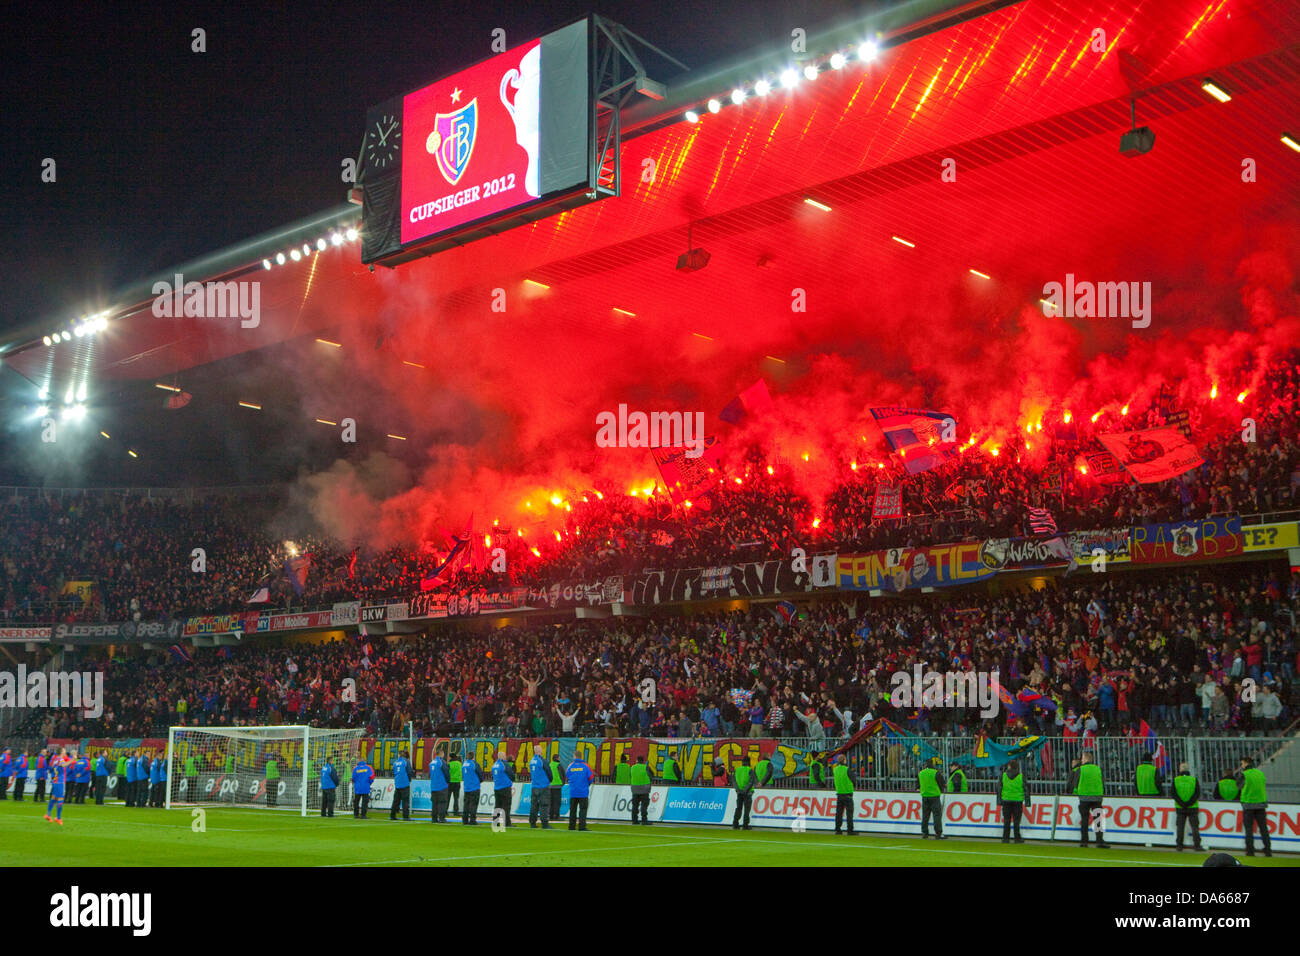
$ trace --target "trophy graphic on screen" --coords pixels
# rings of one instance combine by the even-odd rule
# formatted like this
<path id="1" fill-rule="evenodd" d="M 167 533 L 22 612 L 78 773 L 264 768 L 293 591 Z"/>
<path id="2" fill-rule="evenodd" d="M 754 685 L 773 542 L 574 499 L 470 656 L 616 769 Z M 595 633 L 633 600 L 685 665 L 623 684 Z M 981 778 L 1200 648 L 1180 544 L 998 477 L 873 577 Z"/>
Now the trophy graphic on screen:
<path id="1" fill-rule="evenodd" d="M 540 46 L 535 46 L 522 59 L 518 69 L 512 68 L 503 75 L 500 84 L 500 99 L 512 118 L 515 128 L 517 144 L 527 152 L 528 164 L 524 185 L 527 194 L 532 197 L 540 197 L 538 165 L 540 100 Z M 507 94 L 510 90 L 515 91 L 513 104 Z"/>

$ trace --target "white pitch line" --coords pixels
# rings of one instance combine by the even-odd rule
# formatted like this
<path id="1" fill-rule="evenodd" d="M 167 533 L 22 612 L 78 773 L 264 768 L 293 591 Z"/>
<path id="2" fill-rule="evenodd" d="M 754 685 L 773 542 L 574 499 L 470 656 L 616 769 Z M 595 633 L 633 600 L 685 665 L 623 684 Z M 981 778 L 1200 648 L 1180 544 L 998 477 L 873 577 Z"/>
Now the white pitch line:
<path id="1" fill-rule="evenodd" d="M 397 860 L 368 861 L 340 864 L 322 864 L 319 868 L 340 868 L 390 865 L 415 862 L 436 863 L 483 859 L 525 857 L 540 855 L 588 853 L 595 852 L 614 852 L 624 850 L 637 850 L 647 848 L 713 844 L 739 842 L 734 840 L 705 840 L 692 843 L 679 842 L 612 847 L 608 846 L 582 849 L 563 849 L 536 851 L 522 851 L 510 853 L 484 854 L 453 857 L 423 858 L 412 858 Z"/>

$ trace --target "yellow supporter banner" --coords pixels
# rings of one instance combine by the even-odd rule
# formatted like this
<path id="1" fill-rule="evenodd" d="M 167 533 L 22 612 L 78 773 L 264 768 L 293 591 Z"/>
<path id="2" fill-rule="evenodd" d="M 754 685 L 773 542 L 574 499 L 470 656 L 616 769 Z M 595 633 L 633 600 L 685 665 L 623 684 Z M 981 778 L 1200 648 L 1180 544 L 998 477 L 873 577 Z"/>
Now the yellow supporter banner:
<path id="1" fill-rule="evenodd" d="M 66 581 L 62 587 L 61 594 L 73 594 L 79 597 L 83 604 L 90 604 L 94 599 L 94 593 L 96 585 L 94 581 Z"/>
<path id="2" fill-rule="evenodd" d="M 1245 552 L 1251 552 L 1286 549 L 1300 546 L 1300 522 L 1283 522 L 1257 525 L 1243 526 L 1242 531 Z"/>

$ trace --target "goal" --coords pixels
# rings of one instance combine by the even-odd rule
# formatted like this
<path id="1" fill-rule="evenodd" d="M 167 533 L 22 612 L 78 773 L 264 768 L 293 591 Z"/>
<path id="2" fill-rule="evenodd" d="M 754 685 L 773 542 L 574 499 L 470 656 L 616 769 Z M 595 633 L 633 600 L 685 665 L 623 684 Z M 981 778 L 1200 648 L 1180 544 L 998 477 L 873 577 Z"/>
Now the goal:
<path id="1" fill-rule="evenodd" d="M 169 735 L 166 806 L 230 806 L 298 810 L 304 816 L 321 806 L 319 780 L 320 768 L 326 759 L 331 760 L 339 776 L 339 803 L 345 807 L 350 801 L 351 771 L 359 752 L 363 729 L 327 729 L 291 725 L 279 726 L 216 728 L 170 727 Z"/>

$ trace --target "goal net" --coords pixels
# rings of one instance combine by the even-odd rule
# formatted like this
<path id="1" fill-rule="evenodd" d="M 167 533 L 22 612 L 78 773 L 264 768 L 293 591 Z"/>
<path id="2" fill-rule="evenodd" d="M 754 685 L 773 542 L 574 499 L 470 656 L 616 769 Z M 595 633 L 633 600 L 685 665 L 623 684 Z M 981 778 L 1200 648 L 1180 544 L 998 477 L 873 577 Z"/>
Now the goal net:
<path id="1" fill-rule="evenodd" d="M 325 729 L 300 726 L 217 728 L 172 727 L 169 731 L 167 806 L 232 806 L 298 810 L 304 815 L 321 807 L 320 768 L 328 758 L 339 774 L 338 802 L 345 807 L 350 801 L 351 769 L 357 758 L 363 729 Z"/>

